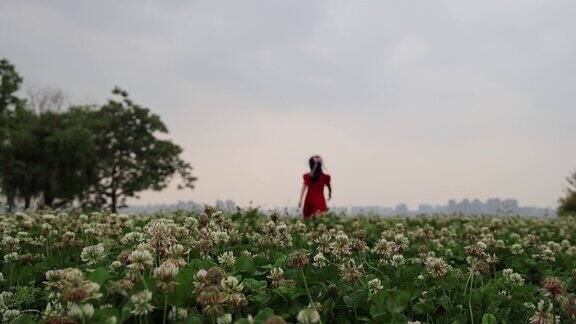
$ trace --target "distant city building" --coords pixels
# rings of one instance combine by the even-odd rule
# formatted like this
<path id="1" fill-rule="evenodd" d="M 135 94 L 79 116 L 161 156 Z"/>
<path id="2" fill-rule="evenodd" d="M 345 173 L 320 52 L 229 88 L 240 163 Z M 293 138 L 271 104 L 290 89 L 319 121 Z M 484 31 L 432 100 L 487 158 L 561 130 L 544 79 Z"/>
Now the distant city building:
<path id="1" fill-rule="evenodd" d="M 394 207 L 388 207 L 376 205 L 368 206 L 336 206 L 330 207 L 330 211 L 340 215 L 347 215 L 351 216 L 364 215 L 370 215 L 391 216 L 395 215 L 404 216 L 413 216 L 421 214 L 452 214 L 456 213 L 470 215 L 478 215 L 482 214 L 491 215 L 516 215 L 534 217 L 549 218 L 556 217 L 556 210 L 551 208 L 530 207 L 520 206 L 517 200 L 513 199 L 507 199 L 493 198 L 489 199 L 484 202 L 478 199 L 468 199 L 466 198 L 459 202 L 453 199 L 449 200 L 446 205 L 440 205 L 420 204 L 416 210 L 410 210 L 406 204 L 402 203 Z M 169 205 L 165 204 L 159 204 L 140 206 L 132 206 L 122 209 L 121 212 L 128 213 L 143 213 L 170 212 L 179 210 L 188 211 L 203 211 L 203 205 L 190 201 L 179 201 L 178 203 Z M 238 207 L 232 200 L 217 200 L 214 205 L 220 209 L 229 213 L 235 212 Z M 300 215 L 300 210 L 296 207 L 290 206 L 276 208 L 276 211 L 286 215 L 296 216 Z"/>
<path id="2" fill-rule="evenodd" d="M 403 204 L 399 204 L 395 209 L 395 213 L 399 215 L 405 215 L 409 214 L 409 210 L 406 204 L 402 203 Z"/>

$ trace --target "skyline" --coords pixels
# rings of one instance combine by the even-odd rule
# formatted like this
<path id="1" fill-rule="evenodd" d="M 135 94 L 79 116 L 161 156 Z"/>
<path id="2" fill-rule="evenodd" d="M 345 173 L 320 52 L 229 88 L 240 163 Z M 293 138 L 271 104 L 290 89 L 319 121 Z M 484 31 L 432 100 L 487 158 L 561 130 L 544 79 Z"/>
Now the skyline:
<path id="1" fill-rule="evenodd" d="M 184 148 L 184 158 L 193 165 L 197 189 L 179 192 L 173 186 L 162 192 L 146 192 L 132 204 L 171 202 L 181 200 L 210 201 L 225 197 L 243 204 L 296 205 L 307 158 L 315 153 L 323 156 L 334 183 L 334 203 L 338 205 L 392 205 L 399 202 L 440 204 L 451 198 L 477 197 L 483 200 L 496 196 L 515 197 L 527 205 L 555 207 L 565 185 L 565 179 L 576 167 L 575 93 L 572 86 L 576 81 L 576 8 L 571 1 L 486 1 L 478 4 L 449 1 L 404 3 L 319 1 L 186 2 L 170 1 L 104 1 L 93 3 L 70 1 L 6 1 L 0 3 L 0 54 L 15 64 L 24 78 L 24 86 L 61 88 L 74 103 L 103 103 L 117 84 L 127 90 L 136 102 L 159 114 L 170 130 L 169 137 Z"/>
<path id="2" fill-rule="evenodd" d="M 491 198 L 484 201 L 465 198 L 459 201 L 452 199 L 448 200 L 445 205 L 418 204 L 417 208 L 412 208 L 404 203 L 399 203 L 392 206 L 373 205 L 365 206 L 350 205 L 346 206 L 329 205 L 329 210 L 334 213 L 352 216 L 361 215 L 378 215 L 383 216 L 406 215 L 410 216 L 426 214 L 450 214 L 459 213 L 477 215 L 481 214 L 488 215 L 498 215 L 503 216 L 518 215 L 526 217 L 557 217 L 556 208 L 521 205 L 518 200 L 509 198 Z M 120 213 L 144 213 L 167 212 L 181 210 L 200 212 L 204 210 L 204 204 L 192 201 L 180 201 L 173 203 L 137 205 L 132 205 L 121 208 Z M 265 213 L 276 211 L 280 213 L 295 216 L 300 214 L 300 209 L 294 206 L 277 206 L 266 208 L 259 206 L 239 206 L 234 201 L 218 199 L 211 205 L 225 212 L 230 213 L 236 212 L 237 208 L 256 208 Z"/>

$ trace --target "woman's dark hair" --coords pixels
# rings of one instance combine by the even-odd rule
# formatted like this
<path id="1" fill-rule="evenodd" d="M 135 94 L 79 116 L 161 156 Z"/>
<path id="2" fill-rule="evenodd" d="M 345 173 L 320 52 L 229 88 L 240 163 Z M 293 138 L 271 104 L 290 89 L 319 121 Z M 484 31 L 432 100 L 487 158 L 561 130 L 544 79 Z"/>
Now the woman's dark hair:
<path id="1" fill-rule="evenodd" d="M 316 182 L 320 177 L 320 176 L 323 172 L 322 167 L 322 160 L 320 156 L 317 155 L 313 156 L 309 159 L 309 164 L 311 172 L 310 173 L 310 178 L 312 182 Z"/>

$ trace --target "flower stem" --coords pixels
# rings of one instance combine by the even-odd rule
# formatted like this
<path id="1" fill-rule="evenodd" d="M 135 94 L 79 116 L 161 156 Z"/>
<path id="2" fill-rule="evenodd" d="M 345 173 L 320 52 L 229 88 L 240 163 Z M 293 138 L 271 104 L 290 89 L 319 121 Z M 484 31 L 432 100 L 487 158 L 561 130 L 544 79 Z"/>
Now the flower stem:
<path id="1" fill-rule="evenodd" d="M 468 303 L 470 315 L 471 321 L 472 324 L 474 324 L 474 320 L 471 303 L 471 299 L 473 286 L 473 272 L 471 272 L 470 277 L 470 287 Z"/>
<path id="2" fill-rule="evenodd" d="M 310 304 L 313 304 L 313 300 L 312 300 L 311 296 L 307 283 L 303 268 L 301 268 L 301 273 L 305 287 L 307 294 L 308 295 Z"/>
<path id="3" fill-rule="evenodd" d="M 299 268 L 301 269 L 301 273 L 305 287 L 310 303 L 310 304 L 311 307 L 315 307 L 314 303 L 311 297 L 310 291 L 308 287 L 306 279 L 303 268 Z M 319 323 L 321 324 L 323 323 L 320 317 Z"/>
<path id="4" fill-rule="evenodd" d="M 164 304 L 163 319 L 162 323 L 164 324 L 166 323 L 167 311 L 168 300 L 168 296 L 169 295 L 165 294 L 164 299 Z"/>

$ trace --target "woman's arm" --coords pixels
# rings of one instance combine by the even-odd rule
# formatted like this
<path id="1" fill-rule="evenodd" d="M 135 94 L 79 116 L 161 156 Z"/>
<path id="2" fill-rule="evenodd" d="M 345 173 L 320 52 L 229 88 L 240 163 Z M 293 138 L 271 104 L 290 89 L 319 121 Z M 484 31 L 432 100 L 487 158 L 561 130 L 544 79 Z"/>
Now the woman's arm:
<path id="1" fill-rule="evenodd" d="M 327 184 L 327 185 L 329 193 L 328 194 L 328 201 L 331 200 L 332 196 L 332 188 L 330 183 Z"/>
<path id="2" fill-rule="evenodd" d="M 301 191 L 300 197 L 298 205 L 298 208 L 301 208 L 302 206 L 302 201 L 304 197 L 307 187 L 306 184 L 303 184 Z"/>

